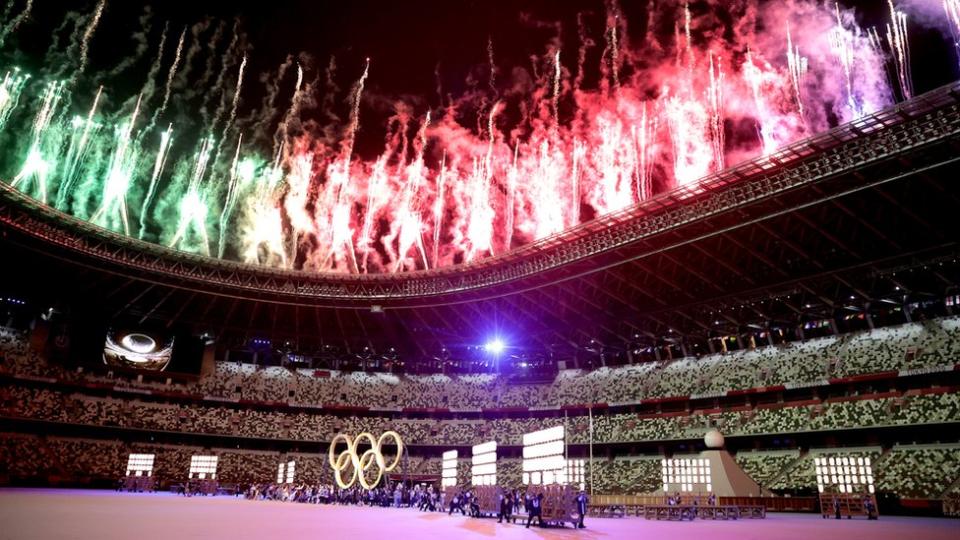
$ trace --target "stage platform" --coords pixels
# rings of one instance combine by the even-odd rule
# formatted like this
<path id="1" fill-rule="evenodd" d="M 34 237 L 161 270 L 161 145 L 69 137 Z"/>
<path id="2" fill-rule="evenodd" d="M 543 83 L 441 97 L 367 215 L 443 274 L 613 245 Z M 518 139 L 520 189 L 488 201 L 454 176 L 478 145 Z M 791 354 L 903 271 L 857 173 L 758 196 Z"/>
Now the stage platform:
<path id="1" fill-rule="evenodd" d="M 521 525 L 497 524 L 495 519 L 474 519 L 438 513 L 422 513 L 412 509 L 392 509 L 332 506 L 244 500 L 225 496 L 184 498 L 166 493 L 133 494 L 105 491 L 34 489 L 0 489 L 0 540 L 66 539 L 129 540 L 224 538 L 232 540 L 281 538 L 288 539 L 340 538 L 349 540 L 414 538 L 418 540 L 439 539 L 523 538 L 528 539 L 620 539 L 653 538 L 719 540 L 842 538 L 846 540 L 922 539 L 931 540 L 960 538 L 960 519 L 881 516 L 880 521 L 854 520 L 824 520 L 817 514 L 768 514 L 765 520 L 657 522 L 634 517 L 589 519 L 585 530 L 525 528 Z"/>

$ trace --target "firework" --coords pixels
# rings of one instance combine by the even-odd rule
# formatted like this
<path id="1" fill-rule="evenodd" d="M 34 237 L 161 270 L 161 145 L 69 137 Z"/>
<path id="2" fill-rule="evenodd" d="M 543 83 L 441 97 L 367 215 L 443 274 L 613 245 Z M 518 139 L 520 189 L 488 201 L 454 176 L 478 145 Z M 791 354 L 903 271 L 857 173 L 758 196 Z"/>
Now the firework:
<path id="1" fill-rule="evenodd" d="M 578 54 L 564 53 L 559 38 L 542 48 L 527 68 L 497 66 L 491 38 L 477 61 L 486 63 L 486 88 L 460 98 L 444 94 L 438 77 L 439 110 L 397 101 L 381 149 L 357 145 L 358 130 L 384 129 L 368 119 L 363 92 L 375 74 L 370 61 L 353 63 L 354 83 L 347 96 L 339 96 L 331 59 L 325 97 L 316 96 L 321 73 L 302 55 L 291 95 L 284 74 L 297 57 L 288 56 L 257 109 L 242 98 L 255 81 L 246 75 L 253 53 L 237 25 L 228 41 L 224 25 L 199 24 L 181 31 L 174 55 L 165 55 L 166 29 L 140 92 L 113 100 L 111 83 L 89 73 L 91 44 L 106 2 L 101 0 L 82 21 L 59 64 L 33 76 L 7 65 L 0 86 L 0 132 L 8 143 L 0 178 L 39 201 L 112 230 L 193 253 L 256 264 L 321 272 L 407 272 L 475 262 L 560 232 L 588 218 L 627 208 L 670 188 L 695 185 L 699 179 L 739 160 L 767 154 L 797 139 L 870 113 L 913 93 L 907 18 L 888 1 L 891 19 L 886 29 L 862 31 L 852 11 L 810 0 L 794 0 L 790 10 L 762 3 L 740 28 L 719 28 L 721 19 L 684 4 L 654 12 L 656 3 L 649 2 L 650 20 L 673 20 L 674 33 L 659 36 L 648 27 L 645 48 L 633 50 L 623 15 L 613 0 L 591 31 L 589 13 L 577 16 Z M 0 27 L 0 43 L 24 23 L 33 3 Z M 955 34 L 960 32 L 960 1 L 943 0 L 943 7 Z M 591 35 L 603 46 L 598 65 L 589 66 Z M 525 68 L 524 85 L 513 78 Z M 206 63 L 196 57 L 210 48 Z M 279 107 L 281 94 L 291 101 Z M 331 121 L 317 126 L 317 116 Z"/>

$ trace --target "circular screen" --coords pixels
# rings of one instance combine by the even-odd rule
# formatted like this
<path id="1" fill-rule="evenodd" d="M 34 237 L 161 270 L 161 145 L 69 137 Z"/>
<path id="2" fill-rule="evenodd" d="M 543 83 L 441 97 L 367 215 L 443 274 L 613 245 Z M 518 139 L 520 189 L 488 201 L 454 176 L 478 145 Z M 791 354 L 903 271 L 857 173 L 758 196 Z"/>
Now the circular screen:
<path id="1" fill-rule="evenodd" d="M 104 347 L 103 359 L 105 364 L 112 367 L 137 369 L 155 371 L 164 371 L 168 366 L 172 356 L 172 340 L 156 334 L 140 330 L 134 331 L 117 331 L 111 330 L 107 335 Z"/>

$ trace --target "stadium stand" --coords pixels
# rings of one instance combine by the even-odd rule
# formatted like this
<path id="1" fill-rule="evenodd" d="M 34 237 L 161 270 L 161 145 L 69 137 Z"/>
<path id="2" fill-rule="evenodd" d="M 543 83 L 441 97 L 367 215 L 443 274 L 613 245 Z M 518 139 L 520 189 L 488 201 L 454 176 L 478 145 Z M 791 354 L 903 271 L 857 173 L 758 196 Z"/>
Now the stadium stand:
<path id="1" fill-rule="evenodd" d="M 877 485 L 880 490 L 898 494 L 901 498 L 935 499 L 946 497 L 948 489 L 960 476 L 960 445 L 897 445 L 883 458 L 879 471 Z"/>
<path id="2" fill-rule="evenodd" d="M 770 486 L 777 477 L 800 459 L 800 452 L 796 450 L 789 450 L 785 451 L 757 451 L 741 452 L 736 455 L 736 461 L 749 476 L 762 486 Z"/>
<path id="3" fill-rule="evenodd" d="M 592 371 L 568 370 L 561 372 L 550 385 L 512 385 L 492 374 L 420 376 L 357 372 L 328 372 L 328 377 L 316 377 L 312 370 L 218 362 L 214 373 L 191 385 L 152 383 L 128 379 L 68 372 L 46 364 L 27 349 L 25 343 L 8 335 L 0 350 L 4 357 L 3 370 L 21 375 L 98 382 L 110 385 L 221 398 L 286 403 L 305 406 L 332 405 L 374 408 L 383 407 L 385 402 L 400 408 L 431 408 L 475 410 L 479 408 L 524 407 L 534 402 L 544 407 L 591 403 L 624 404 L 655 398 L 721 395 L 734 391 L 777 386 L 793 387 L 826 383 L 829 379 L 888 372 L 908 372 L 918 370 L 954 369 L 960 356 L 960 317 L 945 318 L 787 344 L 657 363 L 600 368 Z"/>
<path id="4" fill-rule="evenodd" d="M 187 405 L 91 396 L 42 388 L 10 386 L 0 394 L 0 413 L 4 416 L 83 425 L 131 428 L 175 432 L 314 441 L 329 441 L 338 432 L 380 432 L 390 429 L 399 430 L 418 445 L 463 446 L 494 439 L 505 445 L 520 445 L 522 435 L 543 426 L 543 419 L 499 419 L 491 421 L 469 420 L 399 419 L 381 416 L 337 416 L 319 413 L 298 413 L 207 405 Z M 885 397 L 874 399 L 869 395 L 859 396 L 857 401 L 842 401 L 813 406 L 784 403 L 778 407 L 717 414 L 685 414 L 661 417 L 615 414 L 594 416 L 593 439 L 597 444 L 699 438 L 710 427 L 721 427 L 727 435 L 781 434 L 878 426 L 934 424 L 949 421 L 960 400 L 960 395 L 953 393 L 910 396 L 896 415 L 888 412 L 893 399 Z M 570 418 L 572 443 L 589 443 L 589 431 L 581 428 L 588 422 L 584 416 L 574 416 Z"/>

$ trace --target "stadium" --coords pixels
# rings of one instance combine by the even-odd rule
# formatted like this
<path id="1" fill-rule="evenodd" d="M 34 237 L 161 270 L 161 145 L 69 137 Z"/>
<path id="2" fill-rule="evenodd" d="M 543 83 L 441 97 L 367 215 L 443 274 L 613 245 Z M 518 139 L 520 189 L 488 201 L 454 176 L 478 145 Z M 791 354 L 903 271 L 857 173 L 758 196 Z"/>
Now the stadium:
<path id="1" fill-rule="evenodd" d="M 954 213 L 960 204 L 960 2 L 932 2 L 655 2 L 630 7 L 612 0 L 567 7 L 541 2 L 463 4 L 425 1 L 408 10 L 370 0 L 353 6 L 288 5 L 67 2 L 53 9 L 10 0 L 0 18 L 0 301 L 0 517 L 2 538 L 265 537 L 284 535 L 553 538 L 671 535 L 677 538 L 956 537 L 960 503 L 960 230 Z"/>

